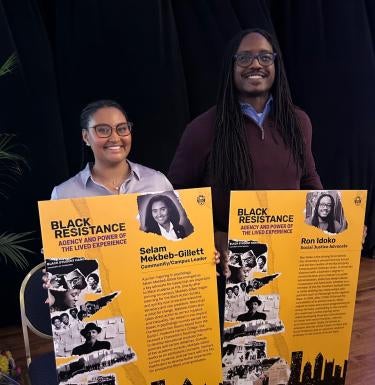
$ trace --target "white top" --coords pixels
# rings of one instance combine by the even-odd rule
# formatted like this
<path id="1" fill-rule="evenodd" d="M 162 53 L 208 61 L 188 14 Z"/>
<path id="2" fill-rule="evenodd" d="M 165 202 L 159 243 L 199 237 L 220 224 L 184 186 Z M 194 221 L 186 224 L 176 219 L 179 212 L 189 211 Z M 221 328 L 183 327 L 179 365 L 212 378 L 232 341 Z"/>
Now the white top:
<path id="1" fill-rule="evenodd" d="M 120 187 L 119 192 L 120 194 L 131 193 L 148 193 L 170 191 L 174 189 L 166 177 L 160 172 L 133 162 L 127 161 L 130 167 L 130 174 L 129 176 Z M 57 186 L 53 188 L 51 199 L 66 199 L 93 196 L 114 195 L 118 193 L 112 192 L 102 185 L 97 183 L 93 180 L 91 172 L 92 164 L 88 163 L 84 169 L 71 178 Z"/>
<path id="2" fill-rule="evenodd" d="M 170 240 L 176 241 L 179 240 L 179 239 L 176 234 L 173 227 L 173 225 L 170 221 L 170 226 L 168 231 L 162 226 L 159 223 L 158 225 L 162 236 L 167 239 Z"/>

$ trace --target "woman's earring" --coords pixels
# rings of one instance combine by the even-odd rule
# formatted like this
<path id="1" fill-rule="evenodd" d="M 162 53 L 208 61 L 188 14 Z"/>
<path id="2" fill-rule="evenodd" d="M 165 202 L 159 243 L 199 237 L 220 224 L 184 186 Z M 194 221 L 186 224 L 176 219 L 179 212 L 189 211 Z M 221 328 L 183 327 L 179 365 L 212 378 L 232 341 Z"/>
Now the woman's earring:
<path id="1" fill-rule="evenodd" d="M 85 142 L 86 146 L 90 147 L 90 144 L 87 142 Z"/>

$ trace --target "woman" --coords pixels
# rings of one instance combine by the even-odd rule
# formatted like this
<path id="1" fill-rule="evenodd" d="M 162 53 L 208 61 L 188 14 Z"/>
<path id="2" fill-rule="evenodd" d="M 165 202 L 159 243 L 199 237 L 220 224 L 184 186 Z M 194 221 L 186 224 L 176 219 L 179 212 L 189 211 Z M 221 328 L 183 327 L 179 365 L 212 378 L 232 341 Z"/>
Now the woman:
<path id="1" fill-rule="evenodd" d="M 266 268 L 267 259 L 265 255 L 261 255 L 256 259 L 257 267 L 258 271 L 262 272 L 266 272 L 267 271 Z"/>
<path id="2" fill-rule="evenodd" d="M 110 100 L 99 100 L 88 105 L 83 109 L 80 118 L 83 142 L 91 149 L 94 156 L 94 163 L 87 163 L 85 168 L 76 175 L 53 189 L 51 199 L 59 199 L 81 197 L 157 191 L 167 191 L 173 189 L 167 178 L 160 172 L 130 161 L 128 159 L 132 143 L 132 131 L 133 125 L 128 119 L 126 112 L 117 102 Z"/>
<path id="3" fill-rule="evenodd" d="M 130 161 L 128 159 L 132 143 L 132 132 L 133 124 L 129 120 L 125 111 L 117 102 L 110 100 L 100 100 L 89 104 L 81 111 L 80 122 L 82 133 L 82 139 L 86 146 L 90 148 L 94 157 L 94 162 L 87 163 L 85 168 L 74 176 L 53 189 L 51 199 L 64 199 L 81 197 L 111 195 L 129 193 L 173 190 L 172 186 L 166 177 L 160 172 Z M 50 287 L 51 275 L 44 275 L 45 287 Z M 52 305 L 56 299 L 50 294 L 48 302 Z"/>
<path id="4" fill-rule="evenodd" d="M 98 274 L 94 273 L 91 273 L 87 278 L 87 282 L 89 290 L 90 291 L 94 293 L 100 293 L 101 291 L 101 289 L 99 285 L 99 278 Z"/>
<path id="5" fill-rule="evenodd" d="M 164 236 L 167 240 L 176 240 L 186 238 L 186 233 L 184 227 L 179 224 L 180 220 L 180 215 L 177 208 L 172 199 L 164 195 L 156 195 L 151 198 L 146 207 L 145 226 L 146 232 L 149 232 Z"/>
<path id="6" fill-rule="evenodd" d="M 117 102 L 110 100 L 100 100 L 89 104 L 81 111 L 80 122 L 82 133 L 82 139 L 86 146 L 90 148 L 94 157 L 94 162 L 89 162 L 84 169 L 70 179 L 55 187 L 52 192 L 51 199 L 66 199 L 79 197 L 98 196 L 131 193 L 141 193 L 157 191 L 171 191 L 173 187 L 166 177 L 160 172 L 130 161 L 128 159 L 132 143 L 132 132 L 133 124 L 129 120 L 125 111 Z M 45 287 L 49 287 L 49 276 L 44 274 Z M 53 304 L 54 298 L 50 296 L 49 303 Z M 218 254 L 215 254 L 215 260 L 218 264 Z"/>
<path id="7" fill-rule="evenodd" d="M 62 325 L 61 318 L 59 316 L 55 316 L 51 318 L 51 323 L 53 327 L 54 328 L 52 328 L 54 332 L 57 331 L 62 331 L 63 327 Z"/>
<path id="8" fill-rule="evenodd" d="M 65 291 L 61 291 L 49 290 L 50 296 L 54 297 L 53 298 L 53 304 L 50 303 L 50 309 L 51 313 L 57 311 L 64 311 L 73 308 L 75 308 L 80 298 L 81 290 L 77 289 L 69 289 Z"/>

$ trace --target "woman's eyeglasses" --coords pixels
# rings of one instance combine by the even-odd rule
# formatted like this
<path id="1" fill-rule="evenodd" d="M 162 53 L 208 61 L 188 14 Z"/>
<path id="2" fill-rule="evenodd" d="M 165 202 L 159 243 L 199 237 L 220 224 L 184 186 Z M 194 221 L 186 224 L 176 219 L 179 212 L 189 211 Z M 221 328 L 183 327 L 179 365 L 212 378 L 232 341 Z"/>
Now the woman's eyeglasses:
<path id="1" fill-rule="evenodd" d="M 107 138 L 111 136 L 114 128 L 119 136 L 127 136 L 131 134 L 133 126 L 133 122 L 123 122 L 125 123 L 120 123 L 115 126 L 114 127 L 108 124 L 99 124 L 91 127 L 89 127 L 94 129 L 96 134 L 99 138 Z"/>

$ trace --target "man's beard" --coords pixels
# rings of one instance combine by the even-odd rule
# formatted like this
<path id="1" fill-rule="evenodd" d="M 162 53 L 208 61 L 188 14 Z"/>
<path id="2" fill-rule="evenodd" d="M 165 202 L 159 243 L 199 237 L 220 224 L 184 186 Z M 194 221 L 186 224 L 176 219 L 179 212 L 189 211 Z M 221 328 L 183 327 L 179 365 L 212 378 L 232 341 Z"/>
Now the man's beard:
<path id="1" fill-rule="evenodd" d="M 259 91 L 253 90 L 255 91 L 246 91 L 245 96 L 253 98 L 258 97 L 268 97 L 270 93 L 269 91 Z"/>

